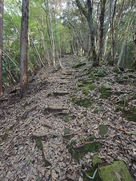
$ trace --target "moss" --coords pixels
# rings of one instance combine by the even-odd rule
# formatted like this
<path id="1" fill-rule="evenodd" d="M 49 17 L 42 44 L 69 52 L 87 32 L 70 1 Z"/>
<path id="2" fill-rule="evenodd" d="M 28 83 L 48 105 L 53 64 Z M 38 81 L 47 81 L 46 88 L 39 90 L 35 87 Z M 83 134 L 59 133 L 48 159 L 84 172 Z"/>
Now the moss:
<path id="1" fill-rule="evenodd" d="M 105 166 L 100 167 L 98 172 L 100 177 L 102 181 L 120 181 L 118 180 L 125 181 L 132 181 L 132 178 L 127 168 L 126 164 L 122 161 L 115 161 L 113 164 Z"/>
<path id="2" fill-rule="evenodd" d="M 72 101 L 76 104 L 80 106 L 82 106 L 88 108 L 92 105 L 90 104 L 92 104 L 90 99 L 86 98 L 82 98 L 76 99 L 78 98 L 72 98 Z"/>
<path id="3" fill-rule="evenodd" d="M 129 110 L 125 110 L 124 108 L 123 112 L 124 116 L 128 119 L 127 120 L 131 121 L 136 122 L 136 108 L 132 108 Z"/>
<path id="4" fill-rule="evenodd" d="M 94 141 L 95 137 L 93 133 L 92 136 L 91 134 L 87 140 L 88 141 Z"/>
<path id="5" fill-rule="evenodd" d="M 36 147 L 41 150 L 42 150 L 43 146 L 41 139 L 37 139 L 36 142 Z"/>
<path id="6" fill-rule="evenodd" d="M 82 89 L 82 92 L 83 94 L 88 95 L 89 91 L 91 91 L 95 89 L 95 86 L 92 84 L 90 84 L 86 86 Z"/>
<path id="7" fill-rule="evenodd" d="M 93 152 L 93 153 L 97 151 L 102 145 L 102 143 L 98 141 L 97 141 L 90 143 L 85 144 L 77 147 L 75 146 L 76 142 L 74 141 L 70 142 L 67 146 L 67 147 L 70 153 L 75 160 L 79 162 L 81 158 L 82 160 L 83 156 L 89 152 Z"/>
<path id="8" fill-rule="evenodd" d="M 64 123 L 65 122 L 69 122 L 69 118 L 70 119 L 68 114 L 66 114 L 63 118 Z"/>
<path id="9" fill-rule="evenodd" d="M 105 99 L 109 98 L 112 94 L 111 88 L 109 87 L 110 86 L 105 84 L 103 85 L 99 88 L 99 90 L 101 94 L 100 98 Z"/>
<path id="10" fill-rule="evenodd" d="M 100 159 L 99 155 L 95 154 L 97 155 L 94 155 L 92 159 L 92 163 L 93 167 L 94 167 L 102 162 L 101 157 Z"/>
<path id="11" fill-rule="evenodd" d="M 107 74 L 106 70 L 103 68 L 99 68 L 96 73 L 95 76 L 101 77 L 105 77 Z"/>
<path id="12" fill-rule="evenodd" d="M 103 138 L 108 132 L 108 126 L 106 125 L 100 125 L 99 128 L 99 133 Z"/>

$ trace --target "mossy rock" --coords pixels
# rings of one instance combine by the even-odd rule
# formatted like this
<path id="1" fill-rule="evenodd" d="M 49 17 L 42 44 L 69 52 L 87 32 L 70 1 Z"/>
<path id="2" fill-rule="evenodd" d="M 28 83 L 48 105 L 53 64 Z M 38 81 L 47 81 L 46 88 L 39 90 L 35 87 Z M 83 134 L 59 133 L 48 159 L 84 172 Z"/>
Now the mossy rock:
<path id="1" fill-rule="evenodd" d="M 125 163 L 122 161 L 116 161 L 114 162 L 110 165 L 100 167 L 98 171 L 98 173 L 100 177 L 101 181 L 132 181 L 132 178 Z"/>
<path id="2" fill-rule="evenodd" d="M 105 99 L 109 98 L 112 94 L 111 87 L 107 84 L 103 84 L 99 89 L 99 90 L 101 94 L 100 98 Z"/>
<path id="3" fill-rule="evenodd" d="M 92 105 L 90 104 L 92 104 L 90 99 L 86 98 L 82 98 L 76 99 L 78 98 L 72 98 L 72 101 L 76 104 L 80 106 L 82 106 L 88 108 Z"/>

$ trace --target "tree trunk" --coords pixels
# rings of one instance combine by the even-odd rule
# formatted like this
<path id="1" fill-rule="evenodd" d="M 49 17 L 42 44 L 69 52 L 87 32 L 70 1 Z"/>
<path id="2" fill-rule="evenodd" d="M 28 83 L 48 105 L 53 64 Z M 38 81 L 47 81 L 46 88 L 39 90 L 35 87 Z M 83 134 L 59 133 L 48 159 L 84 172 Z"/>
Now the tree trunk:
<path id="1" fill-rule="evenodd" d="M 3 14 L 4 4 L 4 0 L 0 0 L 0 96 L 4 95 L 3 94 L 2 83 L 2 57 L 3 43 Z"/>
<path id="2" fill-rule="evenodd" d="M 20 68 L 20 82 L 21 92 L 21 96 L 23 96 L 23 94 L 25 91 L 27 87 L 28 81 L 28 70 L 27 66 L 28 62 L 28 22 L 29 16 L 28 18 L 29 14 L 29 0 L 23 0 L 22 3 L 22 12 L 21 27 L 20 44 L 20 65 L 21 63 Z"/>
<path id="3" fill-rule="evenodd" d="M 46 10 L 44 6 L 43 8 L 46 13 L 46 19 L 47 23 L 48 35 L 50 40 L 51 50 L 52 63 L 55 69 L 56 69 L 55 53 L 55 48 L 54 35 L 52 25 L 51 21 L 52 23 L 52 17 L 49 4 L 49 1 L 47 0 L 47 3 L 46 1 L 45 5 L 47 8 Z"/>
<path id="4" fill-rule="evenodd" d="M 101 0 L 100 5 L 100 15 L 99 19 L 100 23 L 100 30 L 99 45 L 99 57 L 98 57 L 100 61 L 102 61 L 104 56 L 104 24 L 105 12 L 105 8 L 106 0 Z"/>
<path id="5" fill-rule="evenodd" d="M 90 54 L 92 54 L 93 64 L 94 67 L 99 65 L 99 59 L 98 59 L 96 54 L 95 39 L 95 35 L 93 21 L 93 9 L 91 0 L 87 0 L 88 14 L 88 21 L 90 30 L 91 42 L 91 49 L 92 53 Z"/>
<path id="6" fill-rule="evenodd" d="M 116 11 L 116 6 L 117 0 L 115 0 L 113 8 L 113 14 L 112 11 L 112 0 L 110 0 L 110 12 L 111 18 L 110 23 L 111 37 L 111 61 L 110 59 L 109 64 L 113 66 L 114 65 L 115 57 L 115 44 L 114 31 L 115 33 L 114 28 L 114 19 Z"/>

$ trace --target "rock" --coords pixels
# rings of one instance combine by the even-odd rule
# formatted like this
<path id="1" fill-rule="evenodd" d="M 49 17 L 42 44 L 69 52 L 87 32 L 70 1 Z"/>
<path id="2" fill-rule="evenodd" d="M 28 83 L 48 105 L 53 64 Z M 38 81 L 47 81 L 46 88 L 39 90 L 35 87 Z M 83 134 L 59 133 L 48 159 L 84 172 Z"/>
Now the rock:
<path id="1" fill-rule="evenodd" d="M 122 161 L 116 161 L 114 162 L 110 165 L 100 167 L 98 171 L 99 176 L 101 180 L 102 181 L 112 181 L 110 180 L 115 181 L 132 181 L 132 178 L 125 163 Z"/>

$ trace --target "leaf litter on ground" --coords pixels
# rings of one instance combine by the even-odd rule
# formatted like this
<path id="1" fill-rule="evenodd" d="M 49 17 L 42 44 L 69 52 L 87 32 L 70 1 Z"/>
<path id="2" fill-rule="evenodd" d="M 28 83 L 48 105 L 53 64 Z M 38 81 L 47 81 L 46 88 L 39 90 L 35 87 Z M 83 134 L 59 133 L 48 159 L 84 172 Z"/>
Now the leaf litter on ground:
<path id="1" fill-rule="evenodd" d="M 54 73 L 52 69 L 46 71 L 42 68 L 33 78 L 33 80 L 30 84 L 26 96 L 22 99 L 19 98 L 17 93 L 8 95 L 10 97 L 0 104 L 1 111 L 0 142 L 0 167 L 0 180 L 6 181 L 23 180 L 57 180 L 84 180 L 82 173 L 82 166 L 87 167 L 92 165 L 93 156 L 96 154 L 100 157 L 103 163 L 111 163 L 115 160 L 124 160 L 127 164 L 133 176 L 135 176 L 136 166 L 135 161 L 136 149 L 136 123 L 133 121 L 129 121 L 127 116 L 125 116 L 123 110 L 127 111 L 131 108 L 136 108 L 135 85 L 133 76 L 129 76 L 125 73 L 117 75 L 117 73 L 113 72 L 112 68 L 104 66 L 96 68 L 90 70 L 91 74 L 88 74 L 88 63 L 86 63 L 84 58 L 80 57 L 80 66 L 76 66 L 76 71 L 72 68 L 75 57 L 62 58 L 62 62 L 67 69 L 67 70 L 74 71 L 70 74 L 64 73 L 65 70 L 60 70 Z M 83 81 L 89 79 L 91 86 L 90 91 L 85 86 L 77 87 Z M 102 89 L 104 84 L 110 87 L 108 90 L 108 96 L 106 97 Z M 128 102 L 124 102 L 122 107 L 118 110 L 119 102 L 122 101 L 123 95 Z M 53 92 L 69 92 L 69 94 L 57 95 L 49 94 Z M 77 102 L 80 100 L 90 100 L 86 107 L 83 103 Z M 45 112 L 45 108 L 55 108 L 63 108 L 56 111 L 46 110 Z M 72 140 L 74 144 L 70 151 L 67 146 Z M 124 80 L 124 76 L 132 77 L 126 83 Z M 38 140 L 32 139 L 32 135 L 36 135 L 40 138 Z M 70 100 L 74 97 L 78 104 L 75 104 Z M 45 160 L 49 163 L 44 167 Z M 88 146 L 87 142 L 89 142 L 92 147 Z M 45 135 L 44 140 L 41 136 Z M 75 154 L 77 159 L 72 156 Z M 66 107 L 66 111 L 62 109 Z M 94 87 L 92 89 L 92 82 Z M 117 80 L 119 76 L 121 78 Z M 98 147 L 100 149 L 94 149 Z M 71 153 L 71 151 L 76 151 Z"/>

